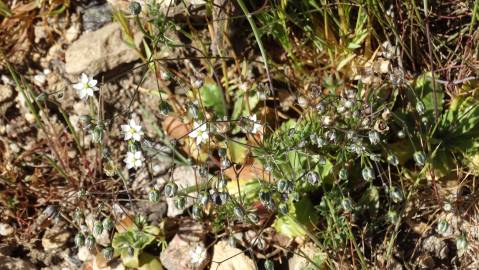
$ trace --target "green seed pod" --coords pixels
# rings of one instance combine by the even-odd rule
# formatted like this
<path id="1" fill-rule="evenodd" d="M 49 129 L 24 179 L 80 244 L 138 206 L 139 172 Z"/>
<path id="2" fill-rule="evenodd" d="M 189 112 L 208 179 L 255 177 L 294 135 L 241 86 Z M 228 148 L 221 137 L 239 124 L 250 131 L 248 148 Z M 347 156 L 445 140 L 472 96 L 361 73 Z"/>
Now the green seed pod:
<path id="1" fill-rule="evenodd" d="M 283 179 L 280 179 L 277 183 L 277 188 L 278 192 L 284 193 L 288 191 L 289 187 L 290 186 L 288 181 Z"/>
<path id="2" fill-rule="evenodd" d="M 416 151 L 413 155 L 414 161 L 415 161 L 417 165 L 421 167 L 425 165 L 426 157 L 424 153 L 425 152 L 420 151 Z"/>
<path id="3" fill-rule="evenodd" d="M 85 243 L 85 238 L 83 234 L 81 233 L 77 233 L 74 238 L 74 241 L 75 245 L 77 248 L 82 247 Z"/>
<path id="4" fill-rule="evenodd" d="M 85 246 L 90 250 L 91 250 L 95 247 L 96 243 L 95 237 L 92 235 L 88 235 L 85 241 Z"/>
<path id="5" fill-rule="evenodd" d="M 160 76 L 162 80 L 169 81 L 172 77 L 172 73 L 168 71 L 163 70 L 163 71 L 160 72 Z"/>
<path id="6" fill-rule="evenodd" d="M 256 247 L 260 250 L 264 250 L 266 247 L 266 241 L 261 237 L 260 237 L 256 239 L 255 243 Z"/>
<path id="7" fill-rule="evenodd" d="M 406 133 L 402 130 L 399 130 L 397 133 L 397 137 L 400 139 L 404 139 L 406 137 Z"/>
<path id="8" fill-rule="evenodd" d="M 35 98 L 37 102 L 45 102 L 47 100 L 48 96 L 46 93 L 41 93 Z"/>
<path id="9" fill-rule="evenodd" d="M 399 220 L 399 217 L 396 211 L 394 210 L 389 210 L 386 216 L 388 221 L 392 224 L 396 224 Z"/>
<path id="10" fill-rule="evenodd" d="M 370 167 L 366 167 L 364 168 L 363 168 L 362 172 L 362 176 L 365 181 L 370 182 L 374 179 L 375 175 L 374 176 L 374 172 Z"/>
<path id="11" fill-rule="evenodd" d="M 236 215 L 238 219 L 242 220 L 243 219 L 245 214 L 243 209 L 239 206 L 235 206 L 233 210 L 234 214 Z"/>
<path id="12" fill-rule="evenodd" d="M 395 203 L 399 203 L 403 201 L 404 197 L 402 192 L 400 188 L 395 186 L 393 186 L 392 188 L 391 186 L 389 193 L 391 200 Z"/>
<path id="13" fill-rule="evenodd" d="M 153 189 L 149 191 L 148 196 L 150 202 L 154 202 L 155 203 L 159 202 L 160 198 L 160 192 L 158 190 L 154 189 Z"/>
<path id="14" fill-rule="evenodd" d="M 221 158 L 226 157 L 227 152 L 226 148 L 219 148 L 218 151 L 219 158 L 220 156 Z"/>
<path id="15" fill-rule="evenodd" d="M 103 228 L 104 230 L 109 231 L 112 229 L 113 229 L 114 225 L 112 219 L 109 217 L 105 217 L 102 222 Z"/>
<path id="16" fill-rule="evenodd" d="M 341 201 L 341 206 L 345 212 L 349 213 L 350 212 L 353 210 L 353 204 L 351 199 L 347 198 L 343 198 Z"/>
<path id="17" fill-rule="evenodd" d="M 224 204 L 229 200 L 229 196 L 230 197 L 228 192 L 221 192 L 219 193 L 220 199 L 222 204 Z"/>
<path id="18" fill-rule="evenodd" d="M 166 184 L 164 189 L 164 193 L 166 197 L 171 198 L 175 196 L 178 190 L 178 188 L 177 184 L 173 182 L 170 182 Z"/>
<path id="19" fill-rule="evenodd" d="M 210 201 L 210 197 L 208 192 L 207 191 L 203 191 L 199 193 L 198 197 L 198 201 L 201 205 L 206 206 Z"/>
<path id="20" fill-rule="evenodd" d="M 458 251 L 462 252 L 466 250 L 468 246 L 468 242 L 466 236 L 463 234 L 456 239 L 456 247 Z"/>
<path id="21" fill-rule="evenodd" d="M 136 16 L 140 14 L 142 10 L 142 8 L 140 4 L 138 2 L 134 1 L 130 3 L 129 7 L 131 14 L 136 15 Z"/>
<path id="22" fill-rule="evenodd" d="M 82 210 L 80 208 L 76 208 L 73 216 L 74 220 L 78 221 L 82 221 L 84 219 L 84 215 Z"/>
<path id="23" fill-rule="evenodd" d="M 220 191 L 221 190 L 225 188 L 227 184 L 227 180 L 225 178 L 223 174 L 221 174 L 218 179 L 217 183 L 217 187 Z"/>
<path id="24" fill-rule="evenodd" d="M 167 115 L 172 111 L 170 106 L 166 101 L 162 100 L 159 105 L 159 111 L 161 115 L 165 116 Z"/>
<path id="25" fill-rule="evenodd" d="M 306 178 L 307 180 L 310 184 L 315 185 L 319 183 L 320 181 L 320 177 L 318 173 L 314 171 L 311 171 L 307 173 Z"/>
<path id="26" fill-rule="evenodd" d="M 232 247 L 236 247 L 236 238 L 232 235 L 231 234 L 228 238 L 228 245 Z"/>
<path id="27" fill-rule="evenodd" d="M 102 249 L 102 254 L 105 259 L 105 260 L 110 261 L 113 257 L 114 253 L 114 249 L 111 247 L 106 247 Z"/>
<path id="28" fill-rule="evenodd" d="M 447 221 L 448 220 L 442 219 L 440 220 L 439 220 L 436 228 L 436 232 L 444 236 L 446 235 L 449 229 L 449 225 Z"/>
<path id="29" fill-rule="evenodd" d="M 280 203 L 278 206 L 278 212 L 282 214 L 283 215 L 287 215 L 289 211 L 289 208 L 287 204 L 285 203 Z"/>
<path id="30" fill-rule="evenodd" d="M 375 145 L 379 143 L 380 141 L 380 137 L 378 132 L 376 131 L 369 131 L 368 135 L 369 139 L 369 140 L 371 143 L 371 144 Z"/>
<path id="31" fill-rule="evenodd" d="M 248 215 L 248 219 L 254 224 L 258 224 L 259 222 L 259 216 L 255 213 L 249 213 Z"/>
<path id="32" fill-rule="evenodd" d="M 393 166 L 397 166 L 399 163 L 398 157 L 394 154 L 389 154 L 387 157 L 387 162 Z"/>
<path id="33" fill-rule="evenodd" d="M 272 199 L 272 196 L 270 191 L 266 190 L 261 190 L 259 193 L 259 198 L 261 202 L 261 203 L 265 205 L 270 203 Z"/>
<path id="34" fill-rule="evenodd" d="M 201 219 L 203 216 L 203 210 L 201 206 L 202 205 L 196 204 L 194 204 L 192 208 L 192 215 L 194 219 Z"/>
<path id="35" fill-rule="evenodd" d="M 97 143 L 98 144 L 102 142 L 103 141 L 104 133 L 103 126 L 99 124 L 97 125 L 96 125 L 91 134 L 93 142 Z"/>
<path id="36" fill-rule="evenodd" d="M 129 246 L 127 249 L 128 256 L 133 257 L 135 253 L 135 249 L 133 247 Z"/>
<path id="37" fill-rule="evenodd" d="M 343 167 L 344 168 L 341 168 L 338 174 L 339 179 L 344 181 L 345 180 L 349 179 L 348 178 L 348 171 L 347 169 Z"/>
<path id="38" fill-rule="evenodd" d="M 268 259 L 266 261 L 265 259 L 264 266 L 265 270 L 274 270 L 275 266 L 274 268 L 274 264 L 273 261 L 272 261 Z"/>
<path id="39" fill-rule="evenodd" d="M 425 112 L 425 107 L 424 103 L 420 100 L 417 100 L 416 103 L 416 111 L 417 111 L 419 115 L 423 115 Z"/>
<path id="40" fill-rule="evenodd" d="M 184 208 L 186 204 L 186 198 L 182 196 L 180 196 L 175 199 L 175 206 L 176 208 L 181 210 L 184 209 Z"/>
<path id="41" fill-rule="evenodd" d="M 93 233 L 96 237 L 97 236 L 101 235 L 103 231 L 103 227 L 102 222 L 98 221 L 95 221 L 93 227 Z"/>

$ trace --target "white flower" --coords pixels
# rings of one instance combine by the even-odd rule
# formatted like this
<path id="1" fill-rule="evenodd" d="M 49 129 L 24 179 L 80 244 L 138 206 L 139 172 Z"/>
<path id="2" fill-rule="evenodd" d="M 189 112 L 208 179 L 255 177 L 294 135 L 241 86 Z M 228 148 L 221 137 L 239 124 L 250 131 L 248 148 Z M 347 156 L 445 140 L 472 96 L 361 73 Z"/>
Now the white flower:
<path id="1" fill-rule="evenodd" d="M 196 140 L 196 144 L 198 145 L 205 141 L 207 141 L 209 137 L 209 135 L 206 124 L 200 124 L 196 122 L 194 122 L 193 126 L 193 130 L 190 134 L 189 132 L 189 137 L 193 138 Z"/>
<path id="2" fill-rule="evenodd" d="M 195 265 L 202 263 L 206 258 L 207 254 L 205 249 L 202 246 L 198 245 L 197 244 L 196 248 L 190 251 L 189 254 L 191 258 L 191 262 Z"/>
<path id="3" fill-rule="evenodd" d="M 124 139 L 125 141 L 133 139 L 131 140 L 135 141 L 140 141 L 143 134 L 142 130 L 142 127 L 136 123 L 134 119 L 130 119 L 129 123 L 124 125 L 121 125 L 122 132 L 123 132 L 125 136 Z"/>
<path id="4" fill-rule="evenodd" d="M 251 131 L 251 133 L 256 134 L 257 132 L 262 130 L 262 125 L 258 122 L 257 117 L 256 115 L 253 115 L 249 117 L 249 119 L 253 124 Z"/>
<path id="5" fill-rule="evenodd" d="M 77 83 L 73 85 L 73 87 L 78 93 L 81 99 L 86 99 L 89 97 L 93 97 L 94 95 L 94 91 L 98 91 L 98 87 L 96 87 L 97 83 L 97 80 L 94 80 L 92 76 L 88 77 L 85 73 L 82 73 L 81 77 L 80 82 Z"/>
<path id="6" fill-rule="evenodd" d="M 125 162 L 128 169 L 134 168 L 136 169 L 142 166 L 143 162 L 144 159 L 141 151 L 136 151 L 134 152 L 128 152 L 124 161 Z"/>

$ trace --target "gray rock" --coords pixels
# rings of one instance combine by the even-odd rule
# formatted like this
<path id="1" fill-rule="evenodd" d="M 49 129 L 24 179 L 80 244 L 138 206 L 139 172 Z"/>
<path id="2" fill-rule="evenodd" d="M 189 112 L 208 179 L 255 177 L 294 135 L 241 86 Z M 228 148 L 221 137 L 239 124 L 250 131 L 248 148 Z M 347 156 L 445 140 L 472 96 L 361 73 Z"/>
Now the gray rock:
<path id="1" fill-rule="evenodd" d="M 181 190 L 187 187 L 194 186 L 196 185 L 196 181 L 198 181 L 198 185 L 200 183 L 200 179 L 199 172 L 195 170 L 192 166 L 182 166 L 175 168 L 172 176 L 173 180 L 178 186 L 178 190 Z M 175 205 L 175 198 L 167 198 L 166 201 L 168 205 L 168 209 L 167 214 L 168 217 L 174 217 L 180 215 L 185 211 L 183 210 L 190 207 L 194 204 L 194 200 L 192 197 L 197 197 L 197 192 L 193 192 L 188 195 L 192 195 L 187 198 L 184 209 L 178 209 Z M 195 175 L 197 180 L 195 181 Z"/>
<path id="2" fill-rule="evenodd" d="M 100 28 L 106 24 L 112 21 L 112 11 L 110 5 L 106 4 L 90 6 L 83 12 L 82 16 L 83 28 L 85 32 L 91 32 L 96 30 Z"/>
<path id="3" fill-rule="evenodd" d="M 176 234 L 165 250 L 161 252 L 160 257 L 161 262 L 166 269 L 171 270 L 200 270 L 205 268 L 208 262 L 208 257 L 207 252 L 205 246 L 203 242 L 194 242 L 190 241 Z"/>
<path id="4" fill-rule="evenodd" d="M 96 75 L 101 72 L 110 70 L 122 64 L 132 62 L 139 59 L 140 57 L 136 50 L 130 47 L 123 41 L 122 37 L 123 33 L 119 25 L 115 23 L 110 23 L 93 32 L 87 32 L 82 34 L 79 39 L 72 43 L 65 53 L 65 69 L 67 73 L 77 75 L 84 72 L 90 75 Z M 133 36 L 136 47 L 142 42 L 143 35 L 140 31 Z"/>

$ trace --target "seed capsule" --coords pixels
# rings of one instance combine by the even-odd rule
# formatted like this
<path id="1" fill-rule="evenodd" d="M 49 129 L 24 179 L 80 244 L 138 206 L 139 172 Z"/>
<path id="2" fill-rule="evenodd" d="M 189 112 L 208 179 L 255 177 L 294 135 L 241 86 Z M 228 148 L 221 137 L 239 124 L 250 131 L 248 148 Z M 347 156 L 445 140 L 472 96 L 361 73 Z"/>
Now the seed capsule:
<path id="1" fill-rule="evenodd" d="M 406 137 L 406 133 L 402 130 L 399 130 L 397 133 L 397 137 L 400 139 L 404 139 Z"/>
<path id="2" fill-rule="evenodd" d="M 265 205 L 271 202 L 272 199 L 271 192 L 270 192 L 266 190 L 262 190 L 259 192 L 259 196 L 261 203 Z"/>
<path id="3" fill-rule="evenodd" d="M 365 167 L 362 171 L 362 176 L 365 181 L 369 182 L 373 180 L 375 176 L 374 173 L 374 172 L 371 168 L 367 167 Z"/>
<path id="4" fill-rule="evenodd" d="M 132 2 L 131 2 L 129 6 L 130 12 L 134 15 L 139 15 L 141 12 L 142 8 L 140 4 L 138 2 L 134 1 Z"/>
<path id="5" fill-rule="evenodd" d="M 425 156 L 424 152 L 420 151 L 416 151 L 413 155 L 414 160 L 418 166 L 424 166 L 426 160 L 426 156 Z"/>
<path id="6" fill-rule="evenodd" d="M 129 246 L 127 249 L 128 256 L 133 257 L 135 253 L 135 249 L 133 247 Z"/>
<path id="7" fill-rule="evenodd" d="M 254 224 L 258 224 L 259 222 L 259 216 L 255 213 L 249 213 L 248 215 L 248 219 Z"/>
<path id="8" fill-rule="evenodd" d="M 417 100 L 416 103 L 416 111 L 417 111 L 419 115 L 423 115 L 425 112 L 425 106 L 423 102 L 419 100 Z"/>
<path id="9" fill-rule="evenodd" d="M 96 125 L 92 132 L 92 138 L 93 142 L 97 143 L 97 144 L 102 142 L 103 141 L 104 133 L 103 125 L 101 124 L 97 124 L 99 125 Z"/>
<path id="10" fill-rule="evenodd" d="M 380 137 L 378 132 L 376 131 L 369 131 L 368 136 L 369 140 L 371 143 L 371 144 L 375 145 L 379 143 L 380 141 Z"/>
<path id="11" fill-rule="evenodd" d="M 280 203 L 278 206 L 278 212 L 284 215 L 288 214 L 289 210 L 288 205 L 285 203 Z"/>
<path id="12" fill-rule="evenodd" d="M 219 193 L 220 199 L 222 204 L 224 204 L 228 201 L 229 197 L 229 193 L 225 192 L 221 192 Z"/>
<path id="13" fill-rule="evenodd" d="M 436 229 L 437 233 L 438 233 L 444 236 L 446 235 L 449 229 L 449 225 L 447 221 L 448 220 L 441 219 L 438 223 Z"/>
<path id="14" fill-rule="evenodd" d="M 111 247 L 107 247 L 103 249 L 102 250 L 102 254 L 105 259 L 105 260 L 109 261 L 113 258 L 114 252 L 113 248 Z"/>
<path id="15" fill-rule="evenodd" d="M 203 216 L 203 211 L 201 205 L 197 204 L 194 204 L 192 208 L 192 215 L 194 219 L 201 219 Z"/>
<path id="16" fill-rule="evenodd" d="M 400 188 L 395 186 L 394 186 L 390 188 L 389 196 L 390 194 L 391 199 L 394 203 L 398 203 L 403 201 L 404 197 L 402 192 Z"/>
<path id="17" fill-rule="evenodd" d="M 95 221 L 94 225 L 93 226 L 93 233 L 96 237 L 97 236 L 101 235 L 103 231 L 103 227 L 102 222 L 98 221 Z"/>
<path id="18" fill-rule="evenodd" d="M 243 209 L 239 206 L 235 206 L 233 210 L 233 211 L 237 218 L 241 220 L 243 219 L 245 214 Z"/>
<path id="19" fill-rule="evenodd" d="M 81 233 L 77 233 L 75 236 L 74 240 L 75 246 L 79 248 L 80 247 L 82 247 L 85 243 L 85 238 L 83 234 Z"/>
<path id="20" fill-rule="evenodd" d="M 186 198 L 182 196 L 180 196 L 175 199 L 175 206 L 176 208 L 181 210 L 184 209 L 184 208 L 186 204 Z"/>
<path id="21" fill-rule="evenodd" d="M 158 191 L 159 190 L 153 189 L 149 191 L 148 196 L 150 202 L 155 202 L 153 203 L 159 202 L 160 196 L 160 192 Z"/>
<path id="22" fill-rule="evenodd" d="M 259 250 L 264 250 L 266 247 L 266 242 L 262 237 L 258 237 L 260 238 L 257 238 L 255 242 L 256 246 Z"/>
<path id="23" fill-rule="evenodd" d="M 166 184 L 164 189 L 164 193 L 166 197 L 171 198 L 175 196 L 177 192 L 178 188 L 177 184 L 173 182 L 170 182 Z"/>
<path id="24" fill-rule="evenodd" d="M 112 219 L 109 217 L 105 217 L 102 222 L 103 228 L 104 230 L 109 231 L 112 229 L 113 229 L 114 225 Z"/>
<path id="25" fill-rule="evenodd" d="M 74 220 L 81 221 L 82 221 L 84 217 L 83 212 L 80 208 L 76 208 L 73 216 Z"/>
<path id="26" fill-rule="evenodd" d="M 281 179 L 277 182 L 277 188 L 278 192 L 279 192 L 283 193 L 288 191 L 289 187 L 289 182 L 287 180 Z"/>
<path id="27" fill-rule="evenodd" d="M 226 148 L 220 148 L 219 147 L 218 152 L 219 157 L 226 157 L 227 152 Z"/>
<path id="28" fill-rule="evenodd" d="M 319 183 L 320 181 L 320 177 L 318 173 L 314 171 L 311 171 L 307 173 L 307 180 L 310 184 L 315 185 Z"/>
<path id="29" fill-rule="evenodd" d="M 393 166 L 397 166 L 399 163 L 398 157 L 394 154 L 389 154 L 387 157 L 387 162 Z"/>
<path id="30" fill-rule="evenodd" d="M 269 260 L 265 260 L 264 265 L 265 270 L 274 270 L 274 265 L 273 261 L 272 261 L 268 259 Z"/>
<path id="31" fill-rule="evenodd" d="M 341 206 L 345 212 L 349 213 L 350 212 L 353 210 L 353 204 L 351 200 L 352 199 L 347 198 L 343 198 L 341 201 Z"/>
<path id="32" fill-rule="evenodd" d="M 396 211 L 392 210 L 389 210 L 386 216 L 388 221 L 392 224 L 396 224 L 398 222 L 399 218 L 399 217 Z"/>
<path id="33" fill-rule="evenodd" d="M 95 247 L 96 243 L 96 241 L 93 235 L 88 235 L 85 241 L 85 246 L 90 250 L 91 250 Z"/>
<path id="34" fill-rule="evenodd" d="M 206 191 L 202 191 L 204 192 L 200 192 L 198 196 L 198 201 L 201 205 L 206 206 L 210 201 L 210 197 L 208 192 Z"/>
<path id="35" fill-rule="evenodd" d="M 466 250 L 468 246 L 468 242 L 465 235 L 460 235 L 456 240 L 456 247 L 458 251 L 462 252 Z"/>
<path id="36" fill-rule="evenodd" d="M 342 180 L 347 180 L 348 178 L 348 171 L 347 169 L 343 167 L 344 168 L 341 168 L 338 174 L 339 179 Z"/>

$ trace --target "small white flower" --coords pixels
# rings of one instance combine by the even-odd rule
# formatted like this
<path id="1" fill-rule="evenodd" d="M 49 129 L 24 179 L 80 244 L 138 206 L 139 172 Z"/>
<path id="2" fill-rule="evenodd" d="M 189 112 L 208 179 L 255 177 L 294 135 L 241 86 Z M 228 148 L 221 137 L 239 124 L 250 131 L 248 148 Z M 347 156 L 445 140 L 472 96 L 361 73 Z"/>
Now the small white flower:
<path id="1" fill-rule="evenodd" d="M 256 115 L 253 115 L 249 117 L 249 120 L 252 121 L 253 125 L 251 131 L 251 133 L 256 134 L 257 132 L 262 130 L 262 125 L 258 122 L 257 117 Z"/>
<path id="2" fill-rule="evenodd" d="M 191 258 L 191 262 L 195 265 L 197 265 L 204 261 L 205 260 L 207 255 L 206 251 L 202 246 L 198 245 L 197 244 L 196 248 L 190 251 L 189 254 Z"/>
<path id="3" fill-rule="evenodd" d="M 207 141 L 209 137 L 209 135 L 206 124 L 200 124 L 196 122 L 194 122 L 193 126 L 193 130 L 190 134 L 189 132 L 189 137 L 193 138 L 196 140 L 196 144 L 198 145 L 205 141 Z"/>
<path id="4" fill-rule="evenodd" d="M 96 87 L 97 83 L 97 80 L 94 80 L 92 76 L 88 77 L 85 73 L 82 73 L 81 77 L 79 82 L 73 85 L 73 87 L 78 93 L 81 99 L 86 99 L 89 97 L 93 97 L 94 95 L 94 91 L 98 91 L 98 87 Z"/>
<path id="5" fill-rule="evenodd" d="M 121 125 L 122 132 L 123 132 L 125 136 L 124 139 L 125 141 L 130 140 L 136 141 L 140 141 L 143 134 L 142 127 L 136 123 L 134 119 L 130 119 L 129 123 L 124 125 Z"/>
<path id="6" fill-rule="evenodd" d="M 143 162 L 144 159 L 141 151 L 136 151 L 134 152 L 128 152 L 124 161 L 125 162 L 128 169 L 134 168 L 136 169 L 142 166 Z"/>

